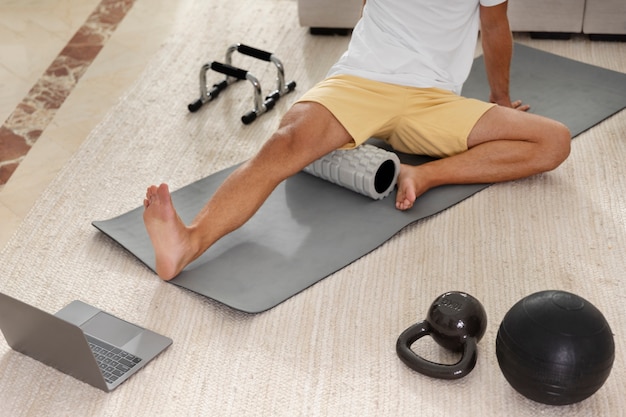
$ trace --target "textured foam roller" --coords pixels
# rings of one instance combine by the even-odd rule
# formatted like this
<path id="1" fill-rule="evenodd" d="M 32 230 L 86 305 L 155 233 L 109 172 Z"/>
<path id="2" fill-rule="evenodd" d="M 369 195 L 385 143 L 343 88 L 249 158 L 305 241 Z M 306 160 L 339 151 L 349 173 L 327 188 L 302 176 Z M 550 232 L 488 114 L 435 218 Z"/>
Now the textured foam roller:
<path id="1" fill-rule="evenodd" d="M 305 168 L 305 172 L 369 197 L 376 200 L 386 197 L 395 187 L 400 168 L 400 160 L 396 154 L 368 144 L 364 144 L 355 149 L 334 151 L 319 159 Z"/>

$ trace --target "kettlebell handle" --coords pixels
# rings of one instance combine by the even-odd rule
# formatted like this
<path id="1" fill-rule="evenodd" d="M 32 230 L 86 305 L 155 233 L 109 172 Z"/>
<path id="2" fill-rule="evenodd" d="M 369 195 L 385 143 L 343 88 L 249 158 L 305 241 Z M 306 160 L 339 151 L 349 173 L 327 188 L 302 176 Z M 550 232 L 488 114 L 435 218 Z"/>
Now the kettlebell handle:
<path id="1" fill-rule="evenodd" d="M 397 354 L 404 363 L 412 369 L 420 373 L 430 377 L 442 379 L 459 379 L 467 375 L 475 366 L 477 359 L 477 341 L 475 337 L 468 337 L 463 347 L 462 358 L 456 363 L 451 365 L 434 363 L 423 358 L 418 355 L 411 349 L 411 345 L 419 339 L 432 333 L 428 321 L 423 321 L 413 325 L 405 330 L 399 337 L 397 341 L 396 348 Z"/>

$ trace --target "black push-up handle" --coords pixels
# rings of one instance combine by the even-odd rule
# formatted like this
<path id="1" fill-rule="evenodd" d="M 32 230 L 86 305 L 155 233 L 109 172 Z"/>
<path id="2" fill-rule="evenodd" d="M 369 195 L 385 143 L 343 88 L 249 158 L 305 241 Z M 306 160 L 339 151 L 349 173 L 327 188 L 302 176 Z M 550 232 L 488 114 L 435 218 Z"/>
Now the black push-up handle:
<path id="1" fill-rule="evenodd" d="M 239 80 L 243 80 L 247 79 L 248 71 L 243 69 L 238 68 L 228 64 L 224 64 L 216 61 L 211 62 L 211 69 L 215 71 L 235 78 Z"/>
<path id="2" fill-rule="evenodd" d="M 261 60 L 269 62 L 271 61 L 272 53 L 255 48 L 242 44 L 236 44 L 236 50 L 242 54 Z"/>

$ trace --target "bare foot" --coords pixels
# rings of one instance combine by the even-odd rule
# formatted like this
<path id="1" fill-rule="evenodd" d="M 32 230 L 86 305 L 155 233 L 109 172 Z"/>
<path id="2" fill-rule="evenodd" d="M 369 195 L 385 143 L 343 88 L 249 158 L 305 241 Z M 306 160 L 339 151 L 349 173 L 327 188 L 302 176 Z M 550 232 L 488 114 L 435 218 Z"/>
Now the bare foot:
<path id="1" fill-rule="evenodd" d="M 144 202 L 145 209 L 143 215 L 144 223 L 153 246 L 156 259 L 156 273 L 164 280 L 169 280 L 178 275 L 191 259 L 193 252 L 189 232 L 175 210 L 167 184 L 162 184 L 158 187 L 153 185 L 148 188 Z"/>
<path id="2" fill-rule="evenodd" d="M 419 181 L 418 168 L 413 166 L 402 164 L 398 178 L 397 184 L 398 188 L 396 198 L 396 208 L 403 211 L 412 208 L 417 197 L 426 191 Z"/>

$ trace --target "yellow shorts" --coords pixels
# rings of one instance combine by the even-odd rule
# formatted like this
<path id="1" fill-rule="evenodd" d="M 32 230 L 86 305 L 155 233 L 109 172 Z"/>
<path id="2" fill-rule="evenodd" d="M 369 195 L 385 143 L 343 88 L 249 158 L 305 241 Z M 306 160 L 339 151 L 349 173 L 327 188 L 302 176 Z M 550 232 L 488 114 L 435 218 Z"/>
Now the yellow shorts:
<path id="1" fill-rule="evenodd" d="M 354 143 L 344 148 L 354 148 L 372 137 L 385 140 L 396 150 L 401 152 L 438 157 L 452 156 L 467 150 L 467 139 L 472 129 L 485 112 L 496 104 L 462 97 L 445 90 L 434 88 L 422 89 L 372 81 L 358 77 L 342 75 L 328 78 L 315 86 L 301 97 L 297 102 L 316 102 L 327 108 L 339 121 L 353 138 Z"/>

